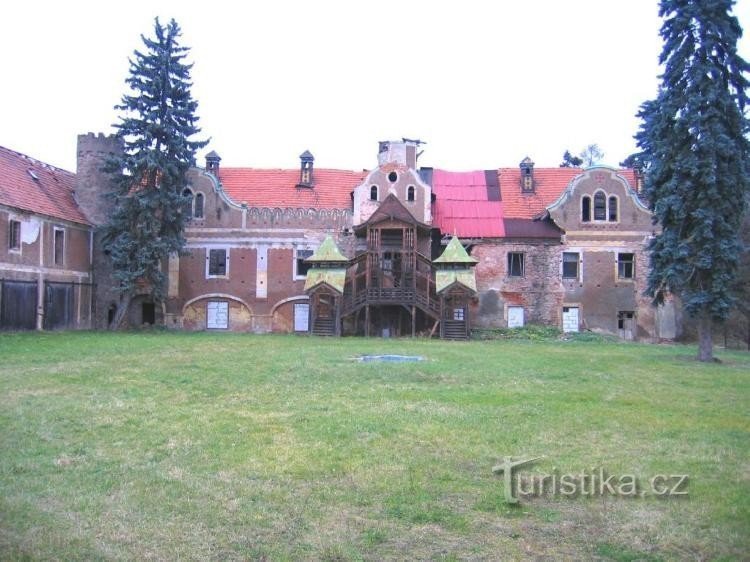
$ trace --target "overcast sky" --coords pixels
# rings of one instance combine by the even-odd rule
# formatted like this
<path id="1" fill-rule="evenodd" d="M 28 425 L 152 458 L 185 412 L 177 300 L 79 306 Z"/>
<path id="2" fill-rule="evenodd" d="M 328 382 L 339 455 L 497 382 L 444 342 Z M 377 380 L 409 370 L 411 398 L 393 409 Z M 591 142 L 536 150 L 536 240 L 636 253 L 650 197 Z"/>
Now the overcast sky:
<path id="1" fill-rule="evenodd" d="M 376 164 L 377 141 L 405 137 L 427 141 L 420 164 L 456 171 L 514 166 L 527 154 L 540 166 L 558 166 L 565 148 L 578 153 L 586 144 L 597 143 L 605 153 L 604 162 L 615 165 L 633 150 L 639 104 L 655 95 L 661 46 L 656 0 L 552 0 L 439 2 L 430 0 L 209 2 L 133 0 L 129 2 L 24 0 L 4 3 L 0 17 L 0 49 L 3 75 L 0 91 L 0 144 L 74 172 L 77 133 L 111 131 L 118 114 L 113 108 L 125 91 L 129 55 L 142 45 L 139 34 L 153 35 L 153 17 L 175 18 L 183 29 L 182 44 L 191 48 L 193 91 L 204 136 L 212 143 L 198 155 L 201 166 L 206 151 L 215 150 L 223 157 L 222 165 L 234 167 L 298 167 L 298 155 L 309 148 L 319 167 L 352 169 L 371 168 Z M 739 0 L 734 11 L 743 26 L 750 20 L 750 0 Z M 739 51 L 750 60 L 750 38 L 744 37 Z"/>

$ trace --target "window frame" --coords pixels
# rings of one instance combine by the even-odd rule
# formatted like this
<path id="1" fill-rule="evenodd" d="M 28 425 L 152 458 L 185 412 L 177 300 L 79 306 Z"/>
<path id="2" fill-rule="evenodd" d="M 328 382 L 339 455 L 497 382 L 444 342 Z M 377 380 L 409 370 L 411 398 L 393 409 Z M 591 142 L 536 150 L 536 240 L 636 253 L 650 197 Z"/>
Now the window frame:
<path id="1" fill-rule="evenodd" d="M 507 265 L 506 273 L 506 277 L 511 278 L 525 278 L 525 252 L 513 251 L 507 251 L 506 267 Z M 513 274 L 513 257 L 520 257 L 520 274 Z"/>
<path id="2" fill-rule="evenodd" d="M 568 251 L 566 252 L 562 252 L 561 265 L 561 278 L 564 280 L 571 280 L 580 281 L 581 277 L 581 269 L 582 271 L 581 262 L 581 253 L 577 251 Z M 566 276 L 565 267 L 566 263 L 576 263 L 576 276 Z M 572 255 L 576 256 L 575 262 L 570 260 L 566 262 L 565 255 Z"/>
<path id="3" fill-rule="evenodd" d="M 581 222 L 586 223 L 592 222 L 592 197 L 589 195 L 583 195 L 581 199 Z"/>
<path id="4" fill-rule="evenodd" d="M 228 279 L 230 272 L 230 248 L 227 246 L 217 246 L 215 247 L 207 247 L 205 256 L 206 260 L 206 266 L 205 273 L 206 279 Z M 224 264 L 224 274 L 211 274 L 211 251 L 225 251 Z"/>
<path id="5" fill-rule="evenodd" d="M 64 267 L 65 263 L 66 246 L 67 244 L 65 228 L 60 226 L 54 226 L 53 229 L 52 254 L 52 265 Z M 61 247 L 58 253 L 58 236 L 59 234 L 62 240 Z"/>
<path id="6" fill-rule="evenodd" d="M 293 278 L 295 281 L 306 280 L 307 271 L 311 268 L 311 264 L 301 264 L 306 268 L 302 274 L 299 271 L 300 260 L 309 258 L 314 254 L 314 250 L 310 248 L 296 248 L 295 246 L 293 256 Z M 302 257 L 298 254 L 302 251 L 309 254 Z"/>
<path id="7" fill-rule="evenodd" d="M 408 187 L 407 185 L 406 196 L 406 201 L 410 203 L 412 203 L 416 201 L 416 189 L 414 185 L 409 185 Z"/>
<path id="8" fill-rule="evenodd" d="M 617 252 L 617 279 L 620 281 L 631 281 L 635 280 L 636 270 L 635 272 L 636 256 L 634 252 Z M 625 269 L 629 263 L 630 267 L 630 276 L 624 275 L 622 273 L 627 273 Z M 630 261 L 623 260 L 621 256 L 630 256 Z"/>
<path id="9" fill-rule="evenodd" d="M 620 208 L 619 201 L 619 197 L 613 194 L 607 196 L 607 222 L 614 223 L 619 222 L 619 212 Z M 614 201 L 614 219 L 612 213 L 612 204 Z"/>
<path id="10" fill-rule="evenodd" d="M 8 251 L 12 253 L 21 253 L 21 228 L 22 230 L 21 221 L 10 217 L 8 223 L 9 224 L 8 233 Z"/>
<path id="11" fill-rule="evenodd" d="M 370 186 L 369 200 L 372 201 L 379 201 L 379 186 L 374 184 Z M 373 199 L 373 192 L 375 196 Z"/>
<path id="12" fill-rule="evenodd" d="M 194 203 L 195 195 L 193 191 L 190 187 L 185 187 L 182 192 L 182 197 L 190 197 L 189 203 L 185 203 L 183 208 L 183 212 L 187 214 L 187 219 L 192 219 L 194 210 Z"/>
<path id="13" fill-rule="evenodd" d="M 593 198 L 592 212 L 593 210 L 593 222 L 607 222 L 608 214 L 608 197 L 607 193 L 602 190 L 598 190 L 594 193 Z M 597 200 L 601 196 L 603 205 L 600 209 Z M 598 211 L 599 209 L 602 213 L 601 218 L 599 218 Z"/>
<path id="14" fill-rule="evenodd" d="M 204 219 L 205 215 L 205 195 L 201 192 L 193 192 L 193 198 L 191 218 L 200 219 Z M 199 200 L 200 202 L 200 215 L 198 214 L 199 208 Z"/>
<path id="15" fill-rule="evenodd" d="M 635 324 L 635 320 L 636 316 L 634 311 L 618 311 L 617 316 L 618 330 L 624 330 L 625 328 L 624 323 L 625 325 L 625 320 L 633 320 Z"/>

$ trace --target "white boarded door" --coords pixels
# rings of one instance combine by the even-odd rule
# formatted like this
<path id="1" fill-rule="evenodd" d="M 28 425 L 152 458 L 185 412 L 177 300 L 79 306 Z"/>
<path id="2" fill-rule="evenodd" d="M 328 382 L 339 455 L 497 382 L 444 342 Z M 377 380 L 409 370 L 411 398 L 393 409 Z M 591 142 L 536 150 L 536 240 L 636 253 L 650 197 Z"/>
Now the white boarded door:
<path id="1" fill-rule="evenodd" d="M 579 332 L 579 307 L 563 307 L 563 332 Z"/>
<path id="2" fill-rule="evenodd" d="M 224 301 L 209 301 L 207 304 L 207 308 L 206 327 L 209 329 L 228 329 L 228 302 Z"/>
<path id="3" fill-rule="evenodd" d="M 309 303 L 301 303 L 299 304 L 294 304 L 294 332 L 307 332 L 309 325 Z"/>
<path id="4" fill-rule="evenodd" d="M 523 307 L 517 306 L 508 306 L 508 328 L 518 328 L 524 326 L 524 311 Z"/>

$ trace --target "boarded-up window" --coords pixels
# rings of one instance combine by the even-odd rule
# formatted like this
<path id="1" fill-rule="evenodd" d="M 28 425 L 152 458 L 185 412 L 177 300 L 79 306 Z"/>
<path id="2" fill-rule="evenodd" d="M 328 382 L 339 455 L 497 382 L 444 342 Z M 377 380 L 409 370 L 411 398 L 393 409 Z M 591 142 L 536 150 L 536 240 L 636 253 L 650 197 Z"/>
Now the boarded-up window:
<path id="1" fill-rule="evenodd" d="M 508 317 L 507 322 L 508 328 L 519 328 L 524 326 L 524 311 L 523 307 L 519 306 L 508 306 Z"/>
<path id="2" fill-rule="evenodd" d="M 54 251 L 53 260 L 55 265 L 63 266 L 64 264 L 65 235 L 65 230 L 58 228 L 54 228 L 54 244 L 53 253 Z"/>
<path id="3" fill-rule="evenodd" d="M 563 332 L 579 332 L 579 307 L 563 307 Z"/>
<path id="4" fill-rule="evenodd" d="M 224 301 L 208 301 L 207 306 L 206 325 L 207 329 L 228 329 L 228 302 Z"/>
<path id="5" fill-rule="evenodd" d="M 508 267 L 507 271 L 509 277 L 523 277 L 525 273 L 524 266 L 525 268 L 524 258 L 524 254 L 520 252 L 509 252 L 507 258 L 508 263 Z"/>
<path id="6" fill-rule="evenodd" d="M 223 248 L 221 249 L 210 249 L 208 258 L 209 262 L 208 267 L 208 276 L 226 276 L 227 272 L 227 250 Z"/>

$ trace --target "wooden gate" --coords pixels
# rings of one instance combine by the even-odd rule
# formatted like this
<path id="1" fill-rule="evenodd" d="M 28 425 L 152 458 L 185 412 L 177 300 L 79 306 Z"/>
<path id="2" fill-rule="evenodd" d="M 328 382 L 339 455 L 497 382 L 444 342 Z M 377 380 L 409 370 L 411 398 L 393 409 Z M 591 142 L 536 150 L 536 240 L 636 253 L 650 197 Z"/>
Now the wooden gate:
<path id="1" fill-rule="evenodd" d="M 44 329 L 49 330 L 75 328 L 77 321 L 75 291 L 76 284 L 72 283 L 51 282 L 45 281 L 45 300 Z"/>
<path id="2" fill-rule="evenodd" d="M 38 281 L 31 281 L 0 280 L 0 330 L 32 330 L 36 328 Z"/>

